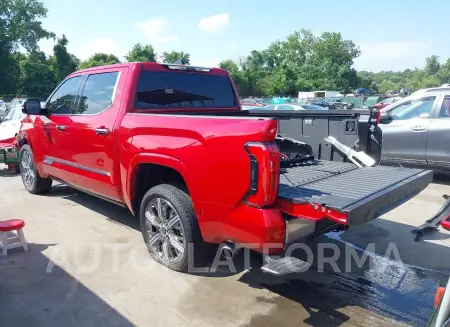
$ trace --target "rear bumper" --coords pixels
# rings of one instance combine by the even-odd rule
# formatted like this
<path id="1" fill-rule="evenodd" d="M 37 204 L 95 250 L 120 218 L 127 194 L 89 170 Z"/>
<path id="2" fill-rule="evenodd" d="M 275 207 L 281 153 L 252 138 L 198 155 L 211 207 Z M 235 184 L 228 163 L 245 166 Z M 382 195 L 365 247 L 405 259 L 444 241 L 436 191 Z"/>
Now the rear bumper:
<path id="1" fill-rule="evenodd" d="M 265 253 L 280 253 L 291 244 L 301 242 L 311 235 L 324 233 L 331 230 L 342 229 L 362 224 L 378 217 L 407 201 L 427 187 L 432 181 L 432 171 L 380 166 L 354 169 L 351 164 L 339 162 L 322 163 L 311 167 L 298 167 L 288 173 L 289 179 L 297 187 L 287 186 L 285 180 L 281 180 L 278 203 L 274 207 L 261 209 L 242 204 L 235 207 L 225 208 L 216 204 L 202 203 L 198 220 L 204 241 L 213 243 L 232 242 Z"/>

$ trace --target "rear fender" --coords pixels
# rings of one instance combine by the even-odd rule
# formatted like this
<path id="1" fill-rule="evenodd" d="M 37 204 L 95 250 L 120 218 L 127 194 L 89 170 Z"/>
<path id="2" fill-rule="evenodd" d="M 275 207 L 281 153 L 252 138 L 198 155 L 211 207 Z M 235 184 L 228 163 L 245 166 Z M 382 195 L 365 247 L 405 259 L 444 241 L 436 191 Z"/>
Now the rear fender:
<path id="1" fill-rule="evenodd" d="M 191 197 L 194 204 L 194 208 L 198 214 L 199 209 L 195 206 L 196 192 L 190 188 L 192 184 L 188 177 L 185 165 L 178 159 L 165 155 L 153 153 L 138 153 L 131 160 L 128 168 L 122 167 L 122 190 L 125 203 L 130 210 L 136 214 L 133 209 L 132 200 L 134 197 L 136 179 L 138 171 L 138 166 L 141 164 L 154 164 L 164 166 L 176 170 L 184 179 Z"/>

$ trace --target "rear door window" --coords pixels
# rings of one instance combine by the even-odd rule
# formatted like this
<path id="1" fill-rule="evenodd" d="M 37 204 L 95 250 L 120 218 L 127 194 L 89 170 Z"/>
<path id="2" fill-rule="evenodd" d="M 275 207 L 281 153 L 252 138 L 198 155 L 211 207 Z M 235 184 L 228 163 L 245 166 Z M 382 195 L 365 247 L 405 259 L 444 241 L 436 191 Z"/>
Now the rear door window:
<path id="1" fill-rule="evenodd" d="M 112 105 L 117 81 L 118 80 L 119 72 L 108 72 L 104 73 L 91 74 L 88 77 L 82 93 L 78 107 L 78 111 L 77 114 L 97 114 L 107 109 Z"/>
<path id="2" fill-rule="evenodd" d="M 162 71 L 144 71 L 140 74 L 135 101 L 135 109 L 199 108 L 234 108 L 238 107 L 231 83 L 228 76 L 203 73 Z"/>
<path id="3" fill-rule="evenodd" d="M 448 95 L 446 95 L 444 99 L 440 110 L 439 117 L 440 118 L 450 118 L 450 96 Z"/>

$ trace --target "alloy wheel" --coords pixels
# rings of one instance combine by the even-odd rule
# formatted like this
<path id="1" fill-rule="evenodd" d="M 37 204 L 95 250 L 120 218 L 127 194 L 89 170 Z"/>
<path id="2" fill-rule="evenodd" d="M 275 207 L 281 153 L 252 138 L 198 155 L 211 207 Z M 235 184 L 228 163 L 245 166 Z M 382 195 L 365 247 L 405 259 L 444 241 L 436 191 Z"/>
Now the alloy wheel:
<path id="1" fill-rule="evenodd" d="M 28 151 L 24 151 L 21 160 L 21 168 L 20 170 L 23 181 L 26 185 L 28 188 L 32 188 L 34 186 L 36 175 L 35 177 L 34 166 L 31 156 L 31 155 Z"/>
<path id="2" fill-rule="evenodd" d="M 162 198 L 154 198 L 147 205 L 145 213 L 145 225 L 148 236 L 148 243 L 152 250 L 166 263 L 177 263 L 183 256 L 185 249 L 185 235 L 183 225 L 180 216 L 170 202 Z"/>

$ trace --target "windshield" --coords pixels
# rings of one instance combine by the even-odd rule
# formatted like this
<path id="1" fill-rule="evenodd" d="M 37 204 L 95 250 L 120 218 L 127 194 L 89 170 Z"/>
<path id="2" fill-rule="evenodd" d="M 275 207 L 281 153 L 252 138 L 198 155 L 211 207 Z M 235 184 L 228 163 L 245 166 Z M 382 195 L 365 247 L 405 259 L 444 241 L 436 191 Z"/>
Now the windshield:
<path id="1" fill-rule="evenodd" d="M 162 71 L 145 71 L 140 74 L 135 101 L 135 109 L 142 109 L 181 108 L 237 108 L 236 98 L 228 76 L 224 75 L 216 75 L 204 73 L 195 73 Z"/>
<path id="2" fill-rule="evenodd" d="M 22 120 L 25 115 L 22 112 L 22 107 L 20 106 L 14 106 L 7 112 L 3 120 L 3 121 L 16 120 Z"/>

